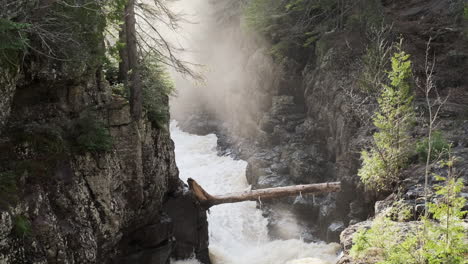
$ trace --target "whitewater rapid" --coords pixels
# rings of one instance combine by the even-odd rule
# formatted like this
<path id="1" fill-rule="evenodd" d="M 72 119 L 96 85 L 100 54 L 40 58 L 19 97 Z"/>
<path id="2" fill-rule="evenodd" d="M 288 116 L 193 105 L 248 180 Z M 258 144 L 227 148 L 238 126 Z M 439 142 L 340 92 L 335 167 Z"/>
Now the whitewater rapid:
<path id="1" fill-rule="evenodd" d="M 208 216 L 209 227 L 210 257 L 214 264 L 332 264 L 336 263 L 339 245 L 335 243 L 328 244 L 322 243 L 306 243 L 300 239 L 280 240 L 270 240 L 268 236 L 267 224 L 268 220 L 262 216 L 262 211 L 258 209 L 256 202 L 244 202 L 233 204 L 225 204 L 212 207 Z M 227 156 L 218 156 L 216 149 L 217 139 L 215 135 L 199 136 L 189 134 L 182 131 L 177 127 L 177 123 L 174 120 L 171 124 L 171 134 L 175 144 L 176 161 L 180 172 L 180 177 L 184 182 L 189 178 L 193 178 L 211 194 L 222 194 L 230 192 L 250 190 L 245 175 L 247 163 L 242 160 L 235 160 Z M 197 264 L 196 260 L 175 261 L 173 264 Z M 285 226 L 285 230 L 295 230 L 295 227 Z"/>

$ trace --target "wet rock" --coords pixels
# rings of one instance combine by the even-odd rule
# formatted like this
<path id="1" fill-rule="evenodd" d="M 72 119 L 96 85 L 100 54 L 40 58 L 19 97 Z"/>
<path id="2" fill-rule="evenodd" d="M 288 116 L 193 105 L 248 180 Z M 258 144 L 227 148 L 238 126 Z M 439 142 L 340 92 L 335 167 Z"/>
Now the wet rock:
<path id="1" fill-rule="evenodd" d="M 393 205 L 394 202 L 396 201 L 397 197 L 395 194 L 391 194 L 384 200 L 375 202 L 374 211 L 376 215 L 382 213 Z"/>
<path id="2" fill-rule="evenodd" d="M 364 201 L 360 199 L 352 201 L 349 205 L 350 211 L 348 215 L 349 218 L 355 220 L 360 219 L 360 221 L 364 220 L 367 216 L 367 214 L 366 205 Z"/>
<path id="3" fill-rule="evenodd" d="M 272 106 L 270 111 L 271 115 L 277 117 L 282 115 L 289 114 L 296 112 L 297 112 L 294 101 L 294 97 L 292 96 L 274 96 L 272 99 Z"/>
<path id="4" fill-rule="evenodd" d="M 341 221 L 335 221 L 330 224 L 327 229 L 327 241 L 337 241 L 339 238 L 341 233 L 345 228 L 345 224 Z"/>
<path id="5" fill-rule="evenodd" d="M 317 149 L 315 145 L 313 145 L 306 149 L 299 149 L 293 152 L 290 156 L 288 155 L 284 157 L 289 163 L 289 167 L 290 175 L 296 183 L 316 183 L 322 181 L 329 175 L 329 171 L 328 164 L 324 163 L 322 158 Z"/>
<path id="6" fill-rule="evenodd" d="M 262 118 L 259 125 L 260 129 L 268 133 L 272 133 L 274 129 L 274 128 L 279 122 L 280 121 L 276 120 L 269 115 L 270 114 L 265 114 Z"/>
<path id="7" fill-rule="evenodd" d="M 293 185 L 293 183 L 287 179 L 289 178 L 281 175 L 274 175 L 268 174 L 266 175 L 260 176 L 257 181 L 253 186 L 256 189 L 271 188 L 285 186 Z M 267 171 L 267 173 L 271 173 L 271 171 Z"/>
<path id="8" fill-rule="evenodd" d="M 411 186 L 410 189 L 405 192 L 404 198 L 408 200 L 414 200 L 421 197 L 424 197 L 424 187 L 420 185 L 418 186 Z"/>
<path id="9" fill-rule="evenodd" d="M 133 231 L 131 235 L 128 238 L 130 244 L 138 244 L 139 247 L 146 248 L 156 248 L 163 244 L 168 244 L 168 241 L 172 239 L 173 233 L 173 227 L 174 227 L 172 219 L 164 213 L 161 213 L 159 221 L 153 224 L 150 224 L 138 230 Z"/>
<path id="10" fill-rule="evenodd" d="M 282 163 L 274 163 L 274 164 L 270 166 L 271 171 L 275 173 L 276 174 L 285 175 L 289 173 L 289 168 L 286 164 Z"/>
<path id="11" fill-rule="evenodd" d="M 185 189 L 179 189 L 176 193 L 172 194 L 164 205 L 163 211 L 164 210 L 172 220 L 174 229 L 173 230 L 173 235 L 175 239 L 172 257 L 179 259 L 188 259 L 194 254 L 199 261 L 204 264 L 210 264 L 208 249 L 208 225 L 206 211 L 201 208 L 197 200 L 192 193 Z"/>
<path id="12" fill-rule="evenodd" d="M 316 202 L 318 200 L 317 206 L 318 204 L 319 206 L 319 216 L 318 218 L 321 223 L 327 223 L 328 220 L 333 217 L 336 211 L 336 205 L 335 201 L 331 200 L 329 195 L 325 195 L 327 196 L 316 198 Z"/>
<path id="13" fill-rule="evenodd" d="M 132 264 L 136 263 L 147 264 L 152 264 L 156 263 L 165 264 L 169 264 L 172 250 L 172 245 L 169 243 L 156 248 L 148 249 L 141 250 L 136 253 L 130 255 L 119 261 L 119 264 Z"/>
<path id="14" fill-rule="evenodd" d="M 246 170 L 246 175 L 247 181 L 251 184 L 255 184 L 259 181 L 259 177 L 265 176 L 266 175 L 271 174 L 271 170 L 268 168 L 270 164 L 270 162 L 263 157 L 260 157 L 256 155 L 248 160 L 248 164 Z"/>
<path id="15" fill-rule="evenodd" d="M 188 133 L 199 135 L 206 135 L 214 133 L 218 130 L 218 123 L 211 118 L 205 113 L 199 113 L 197 114 L 192 114 L 188 116 L 181 120 L 181 119 L 177 120 L 179 121 L 178 126 L 184 131 Z"/>

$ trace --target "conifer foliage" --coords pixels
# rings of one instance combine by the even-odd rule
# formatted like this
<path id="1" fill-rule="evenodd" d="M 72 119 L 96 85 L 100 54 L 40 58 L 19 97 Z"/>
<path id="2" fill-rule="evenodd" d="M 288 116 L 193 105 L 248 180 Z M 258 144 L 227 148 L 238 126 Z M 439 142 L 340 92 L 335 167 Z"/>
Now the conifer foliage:
<path id="1" fill-rule="evenodd" d="M 383 85 L 381 93 L 378 99 L 379 108 L 373 119 L 373 123 L 377 127 L 378 131 L 373 135 L 374 143 L 370 150 L 362 152 L 363 165 L 358 174 L 365 185 L 371 189 L 382 190 L 389 190 L 396 181 L 401 170 L 408 162 L 411 151 L 410 137 L 409 132 L 414 115 L 414 110 L 412 104 L 413 98 L 411 88 L 411 77 L 412 77 L 410 56 L 401 49 L 401 43 L 397 47 L 398 51 L 393 56 L 391 60 L 392 69 L 388 74 L 390 85 Z"/>
<path id="2" fill-rule="evenodd" d="M 464 185 L 462 180 L 451 176 L 447 178 L 435 175 L 436 179 L 444 183 L 436 187 L 436 202 L 427 204 L 432 217 L 422 217 L 421 222 L 413 222 L 413 225 L 401 225 L 384 215 L 377 216 L 369 230 L 361 229 L 354 235 L 352 248 L 350 254 L 359 263 L 398 264 L 466 264 L 466 256 L 468 252 L 468 239 L 463 219 L 467 212 L 463 210 L 466 200 L 459 195 Z M 450 173 L 453 161 L 448 161 L 446 164 Z"/>

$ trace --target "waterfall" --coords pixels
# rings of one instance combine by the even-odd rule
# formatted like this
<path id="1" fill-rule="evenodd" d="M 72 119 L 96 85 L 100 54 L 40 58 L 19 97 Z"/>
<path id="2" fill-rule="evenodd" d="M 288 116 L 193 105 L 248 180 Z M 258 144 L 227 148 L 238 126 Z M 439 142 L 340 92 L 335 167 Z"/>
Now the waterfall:
<path id="1" fill-rule="evenodd" d="M 328 244 L 322 243 L 306 243 L 299 238 L 287 240 L 270 240 L 268 236 L 267 224 L 268 220 L 262 216 L 262 210 L 258 209 L 256 202 L 244 202 L 233 204 L 225 204 L 212 207 L 208 216 L 210 241 L 210 257 L 214 264 L 329 264 L 336 263 L 339 245 L 335 243 Z M 235 160 L 228 156 L 218 156 L 216 149 L 217 140 L 216 135 L 198 136 L 182 132 L 174 120 L 171 124 L 171 134 L 175 144 L 176 161 L 180 172 L 180 178 L 185 181 L 189 178 L 195 179 L 204 189 L 213 194 L 221 194 L 231 192 L 250 190 L 245 175 L 247 163 L 242 160 Z M 284 225 L 284 229 L 292 232 L 297 229 L 293 222 L 287 221 Z M 194 264 L 199 262 L 194 260 L 174 261 L 173 264 Z"/>

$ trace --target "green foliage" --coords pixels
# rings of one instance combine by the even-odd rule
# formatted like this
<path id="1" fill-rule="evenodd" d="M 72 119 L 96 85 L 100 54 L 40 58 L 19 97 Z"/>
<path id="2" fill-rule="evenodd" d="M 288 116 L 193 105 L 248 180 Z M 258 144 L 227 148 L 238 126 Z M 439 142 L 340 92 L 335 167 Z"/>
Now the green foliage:
<path id="1" fill-rule="evenodd" d="M 118 67 L 114 65 L 114 62 L 113 62 L 106 57 L 106 59 L 103 64 L 103 67 L 102 67 L 105 77 L 105 78 L 109 83 L 112 86 L 119 84 L 119 71 Z"/>
<path id="2" fill-rule="evenodd" d="M 29 41 L 26 30 L 31 25 L 24 23 L 17 23 L 7 19 L 0 18 L 0 67 L 5 68 L 15 69 L 19 67 L 19 60 L 20 56 L 25 49 L 28 45 Z"/>
<path id="3" fill-rule="evenodd" d="M 399 201 L 394 202 L 386 216 L 391 220 L 401 222 L 409 221 L 412 218 L 413 214 L 411 206 L 407 203 L 406 204 L 403 200 L 399 200 Z"/>
<path id="4" fill-rule="evenodd" d="M 431 151 L 430 162 L 436 161 L 440 159 L 448 159 L 448 152 L 450 148 L 450 144 L 445 139 L 440 131 L 433 131 L 431 138 Z M 428 153 L 429 147 L 429 138 L 427 137 L 418 141 L 416 145 L 416 150 L 418 154 L 421 161 L 426 161 Z"/>
<path id="5" fill-rule="evenodd" d="M 402 244 L 401 230 L 397 223 L 392 221 L 385 217 L 379 216 L 372 223 L 371 228 L 367 229 L 362 229 L 354 234 L 353 241 L 353 245 L 350 251 L 350 256 L 357 260 L 367 263 L 386 263 L 384 261 L 390 257 L 396 251 L 393 249 L 400 247 Z M 402 264 L 407 262 L 394 262 L 394 264 L 400 263 Z M 400 257 L 406 257 L 405 255 Z"/>
<path id="6" fill-rule="evenodd" d="M 33 60 L 37 67 L 52 65 L 59 73 L 70 77 L 81 76 L 85 71 L 94 72 L 101 63 L 104 55 L 103 42 L 103 33 L 106 21 L 102 1 L 88 0 L 77 1 L 73 0 L 58 0 L 48 3 L 41 1 L 9 1 L 8 6 L 5 10 L 0 10 L 0 61 L 3 65 L 7 62 L 16 69 L 20 66 L 21 58 L 31 55 L 31 59 L 23 60 L 29 62 Z"/>
<path id="7" fill-rule="evenodd" d="M 467 20 L 468 20 L 468 4 L 465 4 L 464 9 L 463 16 L 464 14 L 464 19 Z"/>
<path id="8" fill-rule="evenodd" d="M 119 64 L 121 60 L 119 53 L 119 49 L 123 47 L 120 43 L 119 41 L 112 46 L 107 46 L 106 49 L 106 54 L 104 62 L 102 66 L 103 71 L 105 76 L 105 78 L 109 83 L 111 86 L 118 85 L 121 80 L 119 80 Z"/>
<path id="9" fill-rule="evenodd" d="M 157 54 L 147 54 L 142 62 L 140 72 L 143 86 L 142 90 L 143 94 L 143 106 L 147 113 L 147 117 L 156 128 L 165 128 L 169 120 L 169 112 L 168 97 L 174 93 L 175 89 L 174 85 L 166 69 L 162 66 Z M 118 70 L 115 61 L 113 63 L 106 65 L 106 77 L 112 84 L 112 92 L 128 99 L 130 94 L 127 87 L 125 87 L 123 83 L 119 83 L 117 78 Z"/>
<path id="10" fill-rule="evenodd" d="M 429 203 L 428 208 L 434 219 L 424 219 L 420 222 L 415 223 L 412 227 L 405 227 L 382 216 L 377 217 L 369 230 L 360 230 L 354 235 L 352 248 L 350 253 L 353 258 L 368 263 L 391 264 L 462 264 L 466 263 L 465 257 L 468 252 L 468 242 L 467 231 L 463 225 L 463 218 L 466 212 L 461 210 L 467 201 L 458 195 L 464 186 L 462 180 L 439 178 L 439 180 L 446 180 L 444 186 L 439 186 L 436 193 L 440 198 L 437 203 Z"/>
<path id="11" fill-rule="evenodd" d="M 157 59 L 155 55 L 153 56 L 148 56 L 143 63 L 141 74 L 142 74 L 143 92 L 143 107 L 146 109 L 148 117 L 152 124 L 159 128 L 165 128 L 169 120 L 169 115 L 168 96 L 174 92 L 174 85 L 169 75 Z"/>
<path id="12" fill-rule="evenodd" d="M 288 1 L 274 0 L 254 0 L 249 1 L 244 11 L 245 21 L 248 28 L 260 33 L 271 41 L 272 45 L 271 53 L 276 60 L 281 60 L 286 57 L 290 57 L 300 61 L 307 59 L 303 54 L 307 54 L 307 48 L 314 48 L 314 44 L 320 37 L 320 32 L 324 32 L 332 29 L 336 24 L 337 0 L 292 0 Z"/>
<path id="13" fill-rule="evenodd" d="M 123 83 L 116 83 L 111 86 L 112 92 L 113 94 L 118 95 L 124 97 L 128 99 L 129 97 L 129 92 L 125 87 Z"/>
<path id="14" fill-rule="evenodd" d="M 363 151 L 362 156 L 363 164 L 358 173 L 363 183 L 369 188 L 379 190 L 387 190 L 391 188 L 393 183 L 397 181 L 400 170 L 406 166 L 412 149 L 410 139 L 409 132 L 414 115 L 414 111 L 412 105 L 412 100 L 410 80 L 411 76 L 411 62 L 408 55 L 401 49 L 394 54 L 391 60 L 392 64 L 392 71 L 388 72 L 389 85 L 383 85 L 383 89 L 378 99 L 379 109 L 373 119 L 373 123 L 380 130 L 373 135 L 375 145 L 368 151 Z"/>
<path id="15" fill-rule="evenodd" d="M 33 123 L 21 128 L 16 128 L 23 131 L 15 135 L 15 139 L 17 144 L 21 144 L 25 147 L 38 154 L 50 156 L 59 155 L 65 152 L 66 148 L 66 144 L 63 138 L 63 129 L 55 125 L 40 124 Z"/>
<path id="16" fill-rule="evenodd" d="M 31 224 L 29 220 L 24 216 L 22 215 L 17 215 L 13 220 L 13 225 L 14 223 L 13 230 L 14 234 L 19 237 L 25 237 L 30 235 L 31 233 Z"/>
<path id="17" fill-rule="evenodd" d="M 75 146 L 79 152 L 104 152 L 112 150 L 112 138 L 110 134 L 108 129 L 102 121 L 97 120 L 97 118 L 91 115 L 86 115 L 76 121 L 72 129 L 75 140 Z"/>
<path id="18" fill-rule="evenodd" d="M 19 2 L 32 2 L 21 13 L 21 19 L 32 25 L 28 32 L 29 43 L 27 52 L 33 54 L 36 58 L 35 62 L 47 64 L 51 60 L 55 62 L 54 68 L 60 67 L 62 73 L 71 76 L 80 76 L 84 71 L 89 70 L 94 71 L 102 62 L 104 52 L 103 45 L 103 33 L 106 21 L 104 13 L 102 9 L 103 5 L 100 1 L 90 0 L 74 1 L 76 0 L 60 0 L 49 3 L 45 8 L 45 3 L 38 3 L 38 1 L 16 1 Z M 37 8 L 42 5 L 43 7 Z"/>
<path id="19" fill-rule="evenodd" d="M 54 69 L 54 78 L 59 79 L 66 76 L 70 79 L 76 79 L 82 77 L 84 73 L 93 74 L 102 63 L 104 56 L 103 33 L 106 22 L 104 9 L 109 1 L 83 0 L 79 1 L 71 0 L 41 1 L 23 1 L 2 1 L 8 6 L 0 9 L 0 75 L 5 75 L 7 71 L 17 73 L 23 62 L 34 64 L 31 68 Z"/>
<path id="20" fill-rule="evenodd" d="M 118 24 L 118 25 L 123 23 L 124 13 L 125 7 L 128 1 L 129 0 L 116 0 L 112 1 L 109 1 L 107 7 L 108 11 L 106 17 L 107 20 L 109 24 Z"/>
<path id="21" fill-rule="evenodd" d="M 253 0 L 248 3 L 245 9 L 245 13 L 246 21 L 247 26 L 261 33 L 267 33 L 271 32 L 273 26 L 274 28 L 275 21 L 279 19 L 283 10 L 283 6 L 281 1 L 275 0 Z"/>
<path id="22" fill-rule="evenodd" d="M 69 153 L 68 144 L 64 136 L 65 132 L 62 128 L 53 124 L 47 124 L 31 123 L 27 125 L 21 125 L 10 127 L 7 132 L 10 140 L 0 144 L 0 148 L 4 154 L 0 159 L 0 166 L 8 169 L 12 175 L 17 177 L 26 173 L 31 181 L 41 180 L 43 176 L 48 175 L 51 169 L 55 168 L 57 162 L 66 158 Z"/>
<path id="23" fill-rule="evenodd" d="M 383 85 L 386 84 L 386 73 L 389 65 L 391 52 L 394 46 L 388 42 L 391 27 L 381 26 L 379 27 L 370 27 L 367 34 L 368 35 L 370 43 L 367 47 L 366 52 L 362 58 L 363 67 L 359 79 L 359 86 L 362 91 L 368 94 L 374 94 L 378 93 Z"/>
<path id="24" fill-rule="evenodd" d="M 375 0 L 354 0 L 355 6 L 348 11 L 350 13 L 347 18 L 345 26 L 348 30 L 359 31 L 365 31 L 365 30 L 373 27 L 377 27 L 383 24 L 384 20 L 384 9 L 382 5 L 381 1 Z"/>
<path id="25" fill-rule="evenodd" d="M 344 28 L 358 29 L 360 31 L 371 26 L 376 26 L 383 23 L 383 8 L 380 1 L 372 0 L 358 0 L 349 2 L 337 0 L 252 0 L 247 2 L 244 12 L 246 26 L 251 29 L 262 34 L 265 37 L 270 40 L 273 47 L 271 52 L 276 60 L 281 60 L 286 57 L 294 59 L 300 63 L 308 59 L 304 54 L 309 54 L 309 52 L 313 52 L 314 44 L 323 36 Z"/>
<path id="26" fill-rule="evenodd" d="M 280 61 L 284 59 L 288 53 L 290 47 L 288 42 L 286 41 L 281 41 L 271 46 L 269 53 L 272 57 L 278 61 Z"/>
<path id="27" fill-rule="evenodd" d="M 462 178 L 457 180 L 453 178 L 447 179 L 436 175 L 437 180 L 441 180 L 445 181 L 445 185 L 440 186 L 436 186 L 436 194 L 439 198 L 437 203 L 428 203 L 429 212 L 433 215 L 433 220 L 428 219 L 424 219 L 428 234 L 428 238 L 424 245 L 424 257 L 428 259 L 428 263 L 442 264 L 443 263 L 465 263 L 465 257 L 468 252 L 468 233 L 463 224 L 463 218 L 468 211 L 461 211 L 466 202 L 465 198 L 458 196 L 464 186 Z M 451 165 L 449 164 L 449 170 Z"/>
<path id="28" fill-rule="evenodd" d="M 312 32 L 308 32 L 304 35 L 308 36 L 303 45 L 304 47 L 308 47 L 310 46 L 319 40 L 319 37 L 317 33 Z"/>
<path id="29" fill-rule="evenodd" d="M 0 50 L 4 51 L 5 50 L 22 50 L 26 48 L 28 44 L 28 39 L 26 38 L 24 30 L 28 28 L 31 25 L 24 23 L 17 23 L 7 19 L 0 18 L 0 37 L 1 35 L 0 44 Z"/>
<path id="30" fill-rule="evenodd" d="M 101 4 L 93 0 L 85 0 L 83 5 L 76 8 L 75 1 L 65 0 L 66 4 L 57 5 L 57 16 L 63 19 L 64 21 L 69 27 L 64 29 L 74 32 L 71 37 L 78 45 L 74 45 L 71 41 L 67 40 L 62 41 L 62 44 L 69 44 L 68 50 L 63 50 L 65 58 L 80 61 L 86 60 L 88 65 L 94 67 L 101 64 L 104 57 L 103 42 L 103 33 L 106 23 L 105 18 L 101 11 Z M 61 24 L 62 29 L 54 28 L 54 31 L 62 32 L 63 28 Z M 77 49 L 71 51 L 69 50 L 74 47 Z"/>
<path id="31" fill-rule="evenodd" d="M 7 208 L 11 205 L 16 203 L 25 185 L 39 183 L 46 181 L 58 164 L 64 161 L 70 160 L 70 156 L 74 154 L 81 154 L 89 151 L 94 152 L 107 151 L 111 149 L 112 145 L 112 139 L 107 129 L 104 124 L 89 116 L 77 120 L 73 123 L 64 122 L 59 125 L 51 123 L 46 124 L 36 123 L 31 123 L 27 125 L 14 125 L 7 127 L 4 133 L 6 140 L 0 142 L 0 208 Z"/>

